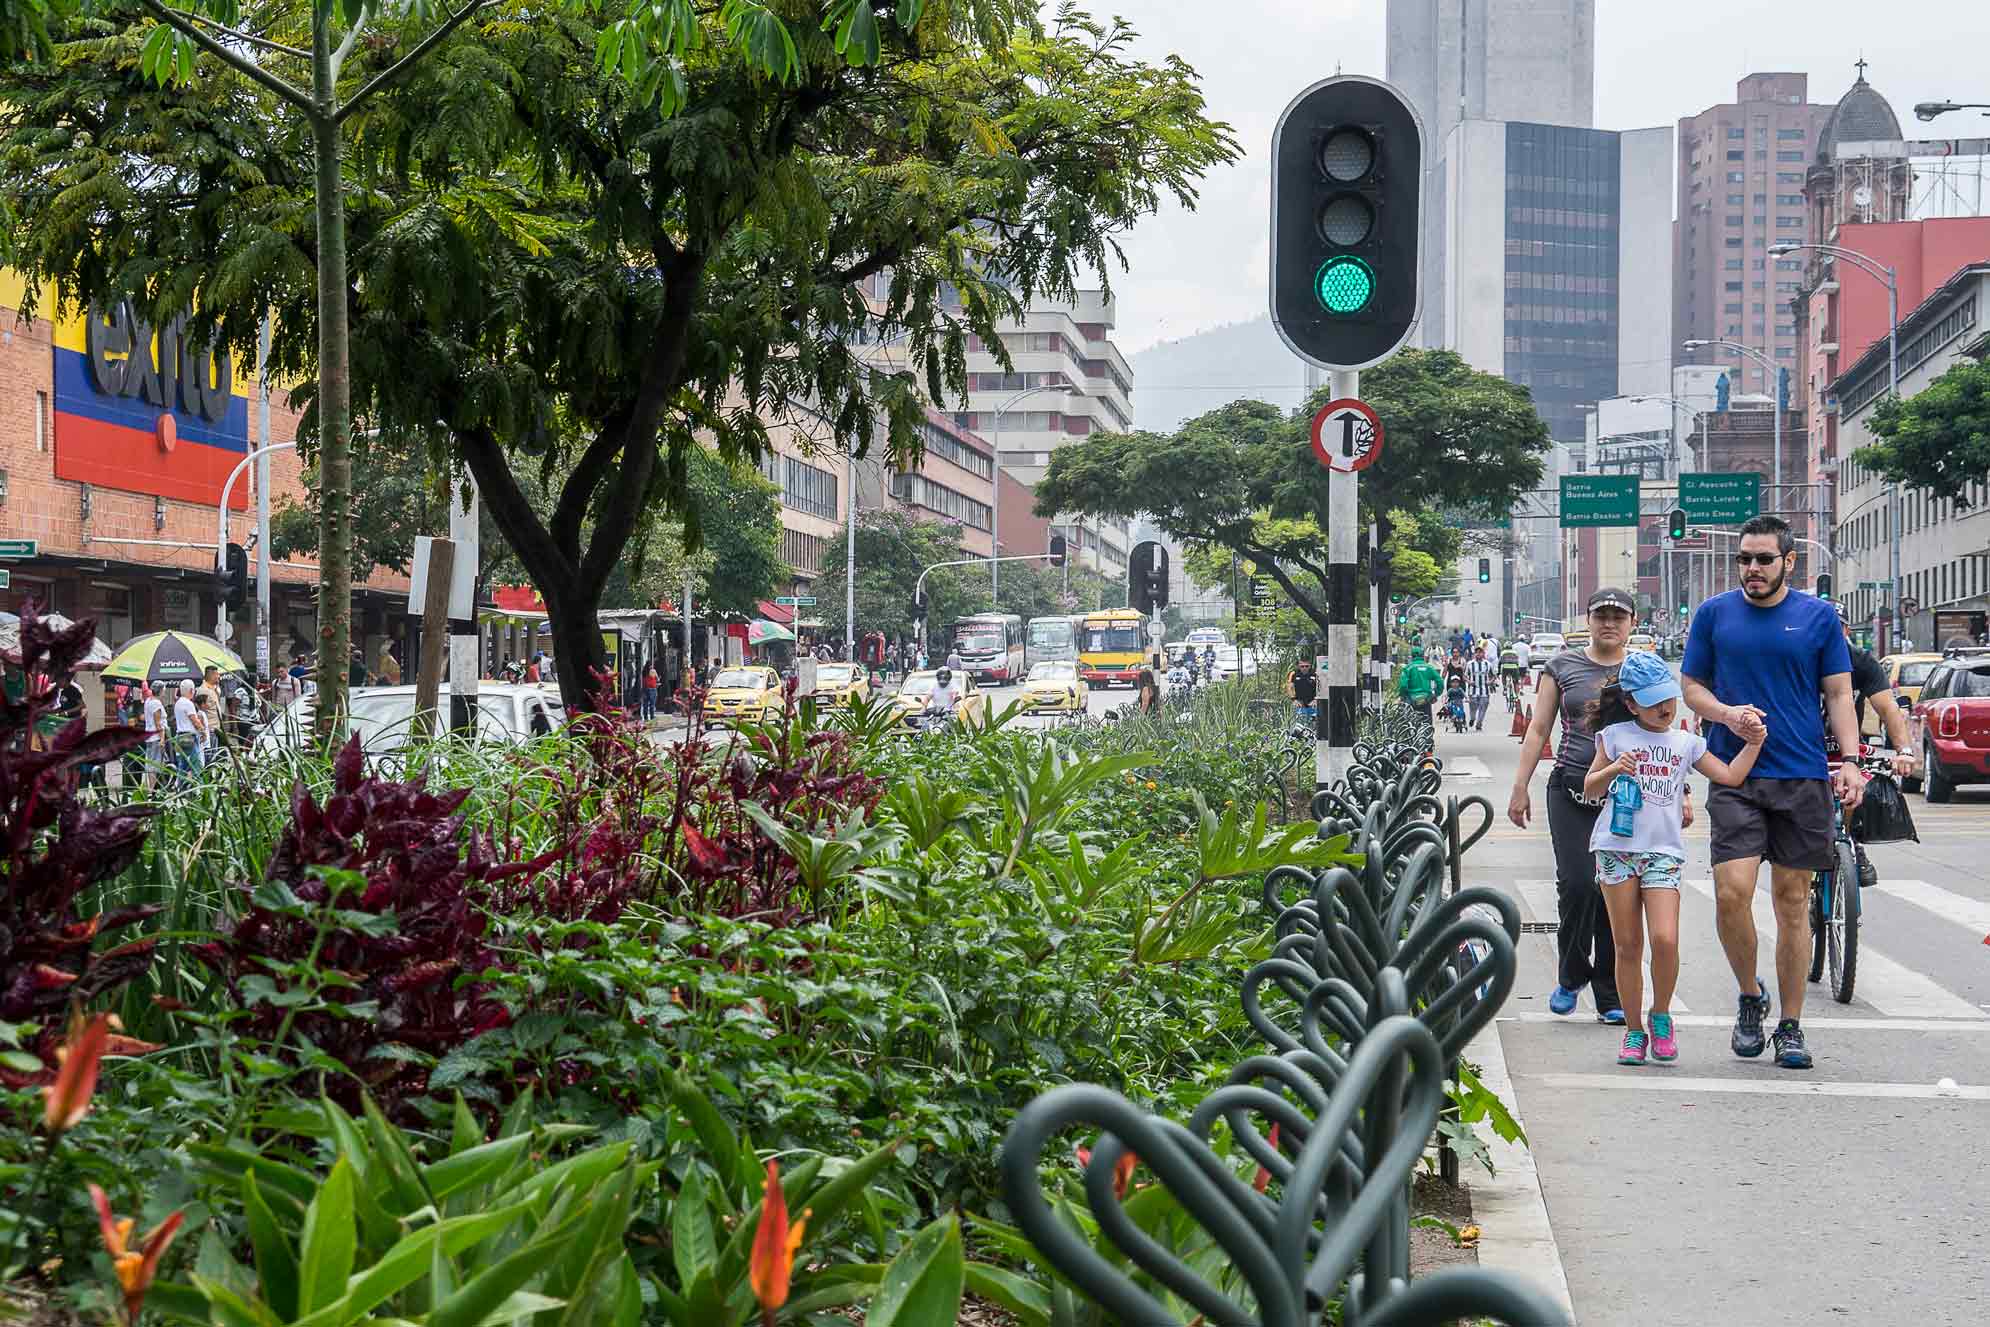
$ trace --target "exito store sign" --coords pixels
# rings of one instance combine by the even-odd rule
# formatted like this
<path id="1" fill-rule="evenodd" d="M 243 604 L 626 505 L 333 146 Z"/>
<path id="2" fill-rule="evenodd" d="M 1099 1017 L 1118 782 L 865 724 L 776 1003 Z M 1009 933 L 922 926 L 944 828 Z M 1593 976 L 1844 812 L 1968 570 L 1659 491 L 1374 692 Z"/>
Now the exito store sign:
<path id="1" fill-rule="evenodd" d="M 207 504 L 217 503 L 227 475 L 247 452 L 248 396 L 236 384 L 227 352 L 189 337 L 185 316 L 156 330 L 137 317 L 128 305 L 91 309 L 86 318 L 59 323 L 54 330 L 54 474 L 59 478 Z M 246 507 L 246 487 L 238 485 L 230 506 Z"/>

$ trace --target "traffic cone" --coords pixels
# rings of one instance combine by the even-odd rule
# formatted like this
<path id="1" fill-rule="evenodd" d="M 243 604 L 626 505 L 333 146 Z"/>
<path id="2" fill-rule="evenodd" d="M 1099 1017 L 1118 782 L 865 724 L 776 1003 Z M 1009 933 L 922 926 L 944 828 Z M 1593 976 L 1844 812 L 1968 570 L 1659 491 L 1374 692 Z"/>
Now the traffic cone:
<path id="1" fill-rule="evenodd" d="M 1524 740 L 1527 731 L 1529 720 L 1528 713 L 1520 708 L 1516 707 L 1513 712 L 1509 735 Z"/>

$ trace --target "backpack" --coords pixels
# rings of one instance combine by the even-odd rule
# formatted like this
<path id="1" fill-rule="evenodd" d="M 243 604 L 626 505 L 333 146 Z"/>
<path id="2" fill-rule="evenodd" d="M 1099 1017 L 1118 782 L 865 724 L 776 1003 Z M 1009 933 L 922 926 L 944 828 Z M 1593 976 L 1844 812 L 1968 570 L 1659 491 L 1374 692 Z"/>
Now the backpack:
<path id="1" fill-rule="evenodd" d="M 1420 674 L 1416 676 L 1410 687 L 1409 696 L 1411 703 L 1418 705 L 1428 705 L 1436 699 L 1437 689 L 1433 684 L 1434 672 L 1426 665 Z"/>

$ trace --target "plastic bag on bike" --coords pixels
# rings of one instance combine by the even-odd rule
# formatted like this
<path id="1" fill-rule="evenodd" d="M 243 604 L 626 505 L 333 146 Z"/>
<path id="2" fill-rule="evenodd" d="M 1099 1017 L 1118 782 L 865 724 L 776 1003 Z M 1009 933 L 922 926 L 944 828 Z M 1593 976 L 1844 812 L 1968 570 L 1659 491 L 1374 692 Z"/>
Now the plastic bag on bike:
<path id="1" fill-rule="evenodd" d="M 1866 785 L 1864 799 L 1850 817 L 1848 829 L 1853 839 L 1866 844 L 1920 841 L 1905 796 L 1896 781 L 1883 775 L 1872 779 Z"/>

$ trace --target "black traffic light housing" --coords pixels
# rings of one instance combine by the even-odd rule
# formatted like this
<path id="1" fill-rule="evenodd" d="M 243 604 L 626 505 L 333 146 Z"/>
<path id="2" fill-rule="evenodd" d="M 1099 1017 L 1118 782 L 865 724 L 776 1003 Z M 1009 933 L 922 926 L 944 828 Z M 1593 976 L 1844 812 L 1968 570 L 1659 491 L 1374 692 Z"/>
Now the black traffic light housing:
<path id="1" fill-rule="evenodd" d="M 927 600 L 922 591 L 915 591 L 912 607 L 911 615 L 914 621 L 923 623 L 927 619 L 928 605 Z"/>
<path id="2" fill-rule="evenodd" d="M 231 542 L 226 545 L 224 566 L 217 575 L 217 587 L 227 610 L 231 613 L 241 608 L 246 600 L 247 588 L 247 559 L 245 549 L 239 544 Z"/>
<path id="3" fill-rule="evenodd" d="M 1065 562 L 1067 547 L 1067 542 L 1065 536 L 1058 534 L 1051 534 L 1048 551 L 1052 565 L 1063 566 Z"/>
<path id="4" fill-rule="evenodd" d="M 1271 317 L 1281 337 L 1301 359 L 1325 369 L 1356 369 L 1379 363 L 1403 344 L 1420 314 L 1424 133 L 1419 115 L 1404 95 L 1386 82 L 1357 75 L 1339 75 L 1310 86 L 1287 106 L 1273 134 L 1271 164 Z"/>
<path id="5" fill-rule="evenodd" d="M 1674 540 L 1684 539 L 1687 534 L 1687 515 L 1683 509 L 1675 508 L 1668 513 L 1668 537 Z"/>
<path id="6" fill-rule="evenodd" d="M 1489 557 L 1480 557 L 1478 561 L 1477 575 L 1479 583 L 1488 584 L 1491 580 L 1491 566 Z"/>
<path id="7" fill-rule="evenodd" d="M 1819 572 L 1815 578 L 1815 593 L 1818 598 L 1827 600 L 1831 598 L 1834 590 L 1834 580 L 1831 572 Z"/>
<path id="8" fill-rule="evenodd" d="M 1167 548 L 1155 541 L 1143 541 L 1135 545 L 1128 562 L 1128 605 L 1146 616 L 1154 616 L 1168 606 L 1169 562 Z"/>

